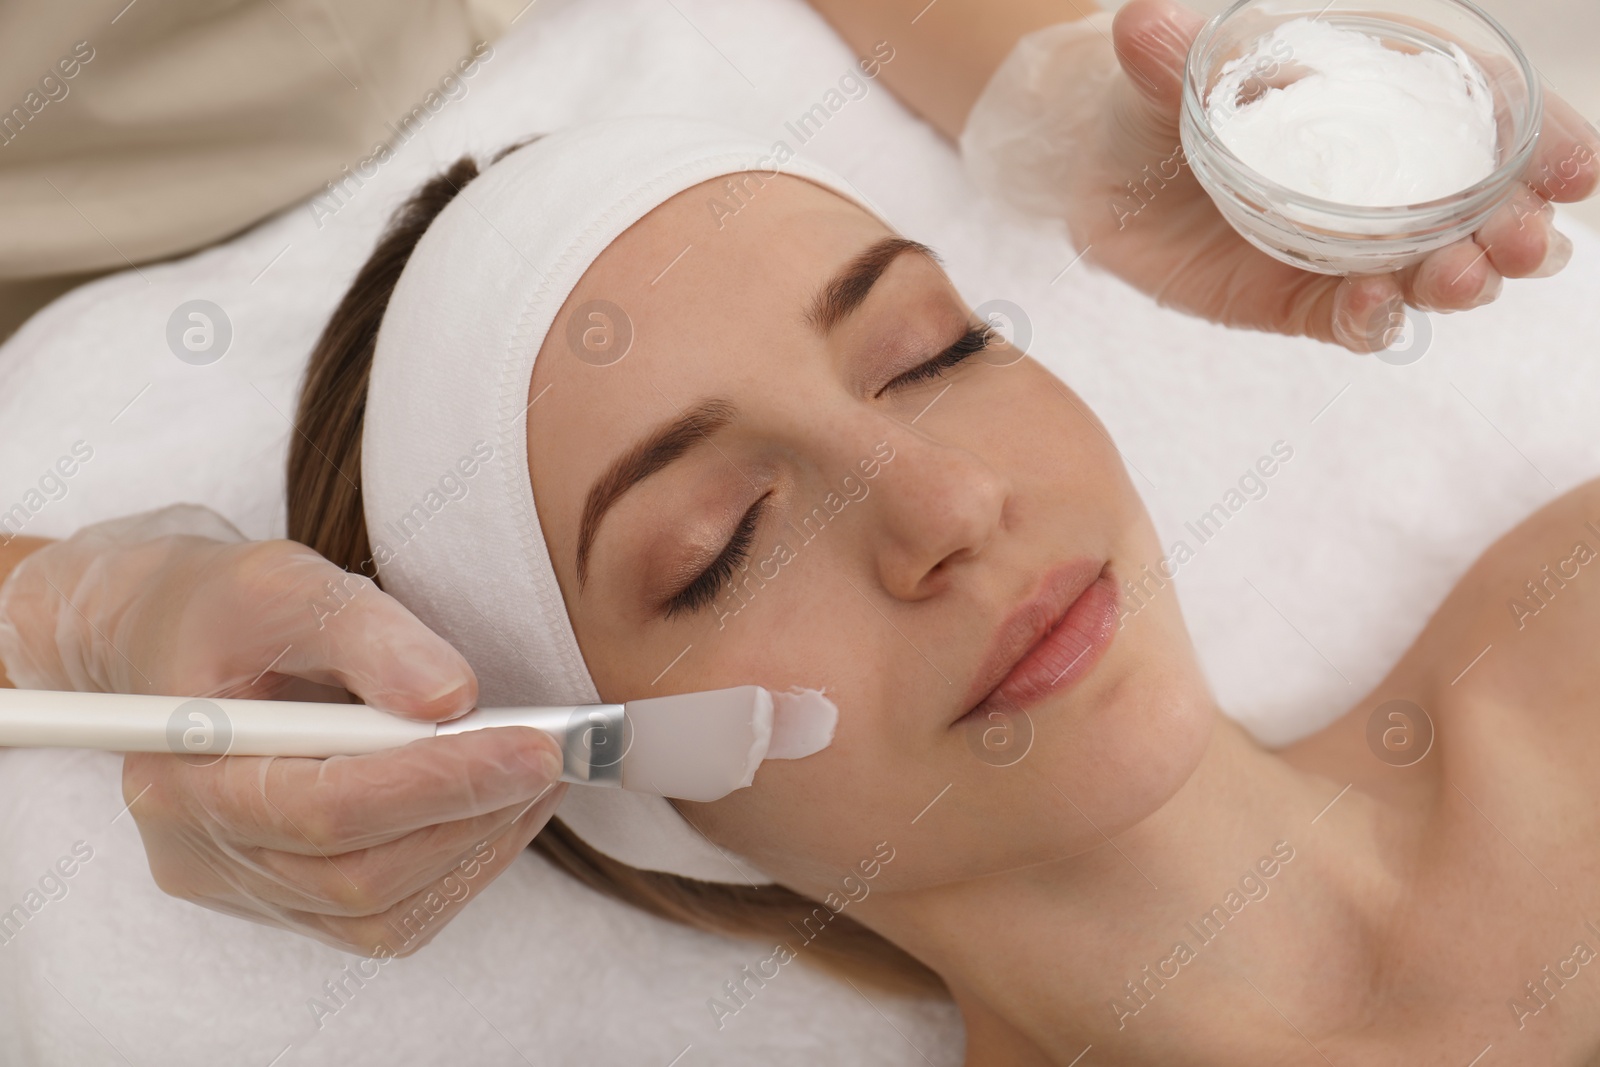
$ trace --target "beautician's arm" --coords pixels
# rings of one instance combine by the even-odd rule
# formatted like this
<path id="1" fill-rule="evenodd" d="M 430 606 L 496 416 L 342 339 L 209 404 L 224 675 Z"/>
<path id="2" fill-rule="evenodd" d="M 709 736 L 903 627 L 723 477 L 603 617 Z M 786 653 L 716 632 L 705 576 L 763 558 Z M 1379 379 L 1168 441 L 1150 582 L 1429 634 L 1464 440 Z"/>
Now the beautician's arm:
<path id="1" fill-rule="evenodd" d="M 1428 311 L 1463 311 L 1495 300 L 1506 278 L 1539 278 L 1558 272 L 1571 255 L 1572 243 L 1554 229 L 1551 203 L 1583 200 L 1600 184 L 1600 133 L 1547 86 L 1540 143 L 1516 193 L 1477 233 L 1395 273 L 1341 277 L 1309 274 L 1261 253 L 1232 230 L 1184 163 L 1177 126 L 1184 60 L 1204 17 L 1172 0 L 1133 0 L 1118 12 L 1114 27 L 1081 25 L 1098 7 L 1081 0 L 810 0 L 860 56 L 870 55 L 881 40 L 895 49 L 877 75 L 910 107 L 979 158 L 990 190 L 1030 212 L 1063 218 L 1081 255 L 1167 305 L 1229 326 L 1313 337 L 1365 353 L 1391 345 L 1404 327 L 1406 304 Z M 983 92 L 1019 40 L 1046 26 L 1080 22 L 1078 33 L 1040 34 L 1027 78 L 1007 79 L 1003 104 Z M 977 125 L 965 130 L 976 103 Z"/>
<path id="2" fill-rule="evenodd" d="M 1021 37 L 1046 26 L 1078 19 L 1099 10 L 1093 0 L 936 0 L 930 5 L 928 0 L 812 0 L 813 5 L 859 55 L 871 55 L 877 42 L 886 41 L 894 48 L 894 60 L 881 68 L 880 78 L 904 101 L 952 140 L 958 137 L 973 104 L 991 76 Z"/>
<path id="3" fill-rule="evenodd" d="M 14 536 L 0 544 L 0 586 L 3 586 L 6 579 L 16 567 L 26 556 L 50 543 L 48 539 L 18 536 Z M 6 674 L 4 662 L 0 660 L 0 687 L 7 688 L 13 687 Z"/>

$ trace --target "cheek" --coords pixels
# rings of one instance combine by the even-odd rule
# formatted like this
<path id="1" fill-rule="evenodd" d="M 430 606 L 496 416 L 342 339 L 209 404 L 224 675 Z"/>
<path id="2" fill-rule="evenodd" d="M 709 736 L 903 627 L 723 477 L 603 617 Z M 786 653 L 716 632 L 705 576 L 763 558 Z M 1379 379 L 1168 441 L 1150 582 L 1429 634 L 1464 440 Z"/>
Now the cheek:
<path id="1" fill-rule="evenodd" d="M 969 449 L 1007 477 L 1014 489 L 1017 506 L 1051 524 L 1048 530 L 1030 527 L 1028 518 L 1021 519 L 1015 533 L 1027 541 L 1026 550 L 1036 552 L 1052 542 L 1072 544 L 1122 531 L 1143 517 L 1144 507 L 1129 477 L 1127 467 L 1107 431 L 1086 402 L 1035 360 L 1023 358 L 1004 366 L 979 364 L 919 422 L 934 435 Z"/>
<path id="2" fill-rule="evenodd" d="M 886 841 L 896 847 L 904 845 L 913 815 L 909 797 L 937 792 L 934 771 L 911 769 L 883 739 L 871 718 L 888 714 L 839 695 L 841 717 L 832 747 L 803 760 L 768 760 L 758 771 L 754 785 L 708 805 L 680 805 L 688 817 L 718 843 L 736 851 L 784 883 L 818 898 L 873 858 L 877 844 Z"/>
<path id="3" fill-rule="evenodd" d="M 934 772 L 908 771 L 903 725 L 917 707 L 895 697 L 904 686 L 888 678 L 890 671 L 907 669 L 903 648 L 890 647 L 900 639 L 849 586 L 844 577 L 857 570 L 840 556 L 851 551 L 854 533 L 840 524 L 800 550 L 761 585 L 750 581 L 742 600 L 725 591 L 691 628 L 669 632 L 664 626 L 646 640 L 617 620 L 579 615 L 574 619 L 586 660 L 603 697 L 616 700 L 658 691 L 690 692 L 757 683 L 780 689 L 793 685 L 825 689 L 841 710 L 833 744 L 805 760 L 767 760 L 757 772 L 754 785 L 708 805 L 678 802 L 680 810 L 713 841 L 740 854 L 788 884 L 822 893 L 874 854 L 874 847 L 915 816 L 909 799 L 938 791 Z M 750 567 L 769 554 L 764 545 Z"/>
<path id="4" fill-rule="evenodd" d="M 1082 500 L 1086 496 L 1093 504 L 1102 525 L 1116 526 L 1128 517 L 1130 506 L 1142 510 L 1127 475 L 1126 466 L 1109 433 L 1084 400 L 1030 358 L 1017 365 L 1017 379 L 1012 385 L 1009 407 L 1018 412 L 1015 425 L 1028 428 L 1021 436 L 1031 444 L 1029 469 L 1044 474 L 1055 486 L 1066 486 Z"/>
<path id="5" fill-rule="evenodd" d="M 710 804 L 681 804 L 686 815 L 712 838 L 789 884 L 822 892 L 874 853 L 875 843 L 901 836 L 919 806 L 944 783 L 925 752 L 912 751 L 906 740 L 918 709 L 888 675 L 905 667 L 903 651 L 889 644 L 901 640 L 841 578 L 852 571 L 820 539 L 756 593 L 723 630 L 699 637 L 679 668 L 688 667 L 674 685 L 689 689 L 709 689 L 759 680 L 778 689 L 791 684 L 824 689 L 840 709 L 833 743 L 821 752 L 800 760 L 768 760 L 758 770 L 754 785 Z"/>

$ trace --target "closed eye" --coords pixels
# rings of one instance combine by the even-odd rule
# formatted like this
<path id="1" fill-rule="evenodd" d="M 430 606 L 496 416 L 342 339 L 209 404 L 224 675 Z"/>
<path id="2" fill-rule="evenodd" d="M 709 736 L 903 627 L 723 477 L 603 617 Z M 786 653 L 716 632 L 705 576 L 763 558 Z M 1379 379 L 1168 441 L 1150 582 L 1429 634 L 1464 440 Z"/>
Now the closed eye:
<path id="1" fill-rule="evenodd" d="M 735 572 L 746 564 L 755 540 L 756 529 L 769 493 L 756 501 L 746 512 L 719 556 L 697 576 L 665 602 L 663 617 L 669 620 L 681 613 L 693 613 L 710 604 Z"/>
<path id="2" fill-rule="evenodd" d="M 697 576 L 664 602 L 663 617 L 669 620 L 680 614 L 693 614 L 711 603 L 736 571 L 746 565 L 755 540 L 755 533 L 768 497 L 764 495 L 748 509 L 718 557 Z M 898 375 L 883 386 L 874 396 L 879 398 L 886 392 L 935 378 L 993 344 L 997 334 L 991 324 L 985 323 L 969 326 L 953 344 L 930 359 Z"/>
<path id="3" fill-rule="evenodd" d="M 874 396 L 881 397 L 885 392 L 941 376 L 947 370 L 960 364 L 970 356 L 989 347 L 995 341 L 995 330 L 990 323 L 970 325 L 963 335 L 951 346 L 932 358 L 902 373 L 889 381 Z"/>

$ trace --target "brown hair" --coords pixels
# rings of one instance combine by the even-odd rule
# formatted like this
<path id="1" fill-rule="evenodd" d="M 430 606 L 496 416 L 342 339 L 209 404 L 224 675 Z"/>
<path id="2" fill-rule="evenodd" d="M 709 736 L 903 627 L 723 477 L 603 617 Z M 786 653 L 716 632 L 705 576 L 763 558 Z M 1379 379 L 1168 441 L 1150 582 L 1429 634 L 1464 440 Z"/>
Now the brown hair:
<path id="1" fill-rule="evenodd" d="M 313 349 L 301 391 L 287 466 L 288 534 L 347 570 L 358 571 L 381 585 L 372 556 L 361 496 L 361 445 L 366 394 L 379 325 L 396 284 L 417 243 L 435 217 L 480 171 L 472 157 L 463 157 L 419 188 L 394 216 L 337 307 Z M 791 951 L 815 945 L 807 955 L 885 987 L 922 990 L 943 988 L 936 976 L 918 961 L 854 920 L 783 886 L 748 887 L 708 882 L 633 868 L 592 849 L 557 819 L 552 819 L 530 845 L 584 885 L 658 916 L 706 930 L 787 941 Z M 495 160 L 522 145 L 517 143 L 497 154 Z"/>

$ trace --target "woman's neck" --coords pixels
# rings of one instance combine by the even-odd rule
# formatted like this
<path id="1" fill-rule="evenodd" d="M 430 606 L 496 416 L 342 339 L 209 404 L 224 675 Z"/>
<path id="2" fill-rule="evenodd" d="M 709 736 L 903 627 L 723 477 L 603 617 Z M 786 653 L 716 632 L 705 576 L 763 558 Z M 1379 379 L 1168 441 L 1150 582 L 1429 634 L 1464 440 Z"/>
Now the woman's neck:
<path id="1" fill-rule="evenodd" d="M 1420 829 L 1416 815 L 1404 816 L 1337 782 L 1293 768 L 1218 714 L 1206 752 L 1195 772 L 1162 808 L 1100 847 L 1073 857 L 932 888 L 874 895 L 860 918 L 926 962 L 946 980 L 968 1020 L 968 1064 L 1069 1064 L 1092 1043 L 1095 1064 L 1242 1062 L 1247 1054 L 1275 1058 L 1311 1054 L 1307 1041 L 1365 1013 L 1381 951 L 1374 931 L 1401 892 L 1405 858 Z M 1296 1020 L 1295 1007 L 1315 1002 L 1315 1020 Z"/>

